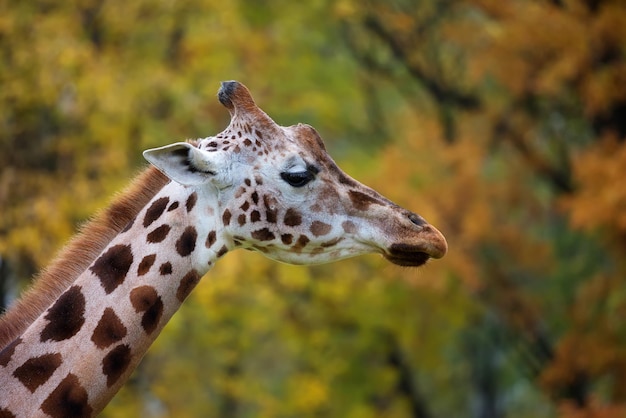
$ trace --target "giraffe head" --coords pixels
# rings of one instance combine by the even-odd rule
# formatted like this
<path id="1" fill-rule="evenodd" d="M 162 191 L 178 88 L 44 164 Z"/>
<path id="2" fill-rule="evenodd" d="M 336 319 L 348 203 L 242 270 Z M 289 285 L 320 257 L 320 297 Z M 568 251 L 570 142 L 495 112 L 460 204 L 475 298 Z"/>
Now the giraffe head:
<path id="1" fill-rule="evenodd" d="M 247 88 L 237 81 L 223 82 L 218 94 L 219 101 L 230 111 L 231 124 L 218 135 L 200 140 L 197 144 L 177 143 L 144 152 L 144 156 L 172 180 L 197 191 L 198 201 L 208 198 L 223 228 L 217 228 L 231 248 L 240 247 L 259 251 L 276 260 L 296 264 L 322 263 L 376 251 L 393 263 L 404 266 L 420 266 L 429 259 L 442 257 L 447 252 L 447 243 L 442 234 L 418 215 L 402 208 L 345 174 L 327 153 L 322 140 L 314 128 L 303 124 L 286 127 L 279 126 L 256 105 Z"/>

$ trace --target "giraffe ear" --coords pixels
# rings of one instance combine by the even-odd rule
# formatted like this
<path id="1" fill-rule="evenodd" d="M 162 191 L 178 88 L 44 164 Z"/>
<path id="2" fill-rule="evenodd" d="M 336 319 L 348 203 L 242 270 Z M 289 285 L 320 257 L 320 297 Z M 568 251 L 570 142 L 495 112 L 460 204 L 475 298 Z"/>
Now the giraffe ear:
<path id="1" fill-rule="evenodd" d="M 144 158 L 152 164 L 172 180 L 186 186 L 193 186 L 202 184 L 207 182 L 217 173 L 218 169 L 211 160 L 209 152 L 199 149 L 188 143 L 180 142 L 157 148 L 145 150 L 143 153 Z"/>

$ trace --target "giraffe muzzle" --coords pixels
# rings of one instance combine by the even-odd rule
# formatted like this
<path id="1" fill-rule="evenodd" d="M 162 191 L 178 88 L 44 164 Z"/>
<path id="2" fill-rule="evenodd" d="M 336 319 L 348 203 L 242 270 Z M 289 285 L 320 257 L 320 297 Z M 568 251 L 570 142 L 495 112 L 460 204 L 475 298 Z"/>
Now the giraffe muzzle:
<path id="1" fill-rule="evenodd" d="M 415 233 L 417 234 L 417 239 L 413 239 L 411 243 L 392 243 L 383 254 L 386 259 L 394 264 L 402 266 L 415 267 L 423 265 L 431 258 L 438 259 L 443 257 L 447 252 L 448 247 L 447 242 L 443 234 L 434 227 L 428 223 L 420 216 L 410 212 L 407 216 L 414 226 Z"/>
<path id="2" fill-rule="evenodd" d="M 407 267 L 417 267 L 426 263 L 431 257 L 430 255 L 423 251 L 422 247 L 408 244 L 393 244 L 385 254 L 384 252 L 384 257 L 389 261 L 397 265 Z"/>

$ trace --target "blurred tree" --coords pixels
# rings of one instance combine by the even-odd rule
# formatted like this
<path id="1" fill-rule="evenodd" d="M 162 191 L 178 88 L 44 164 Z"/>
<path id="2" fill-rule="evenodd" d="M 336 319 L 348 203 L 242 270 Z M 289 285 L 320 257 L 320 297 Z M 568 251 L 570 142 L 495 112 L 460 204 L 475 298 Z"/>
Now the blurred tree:
<path id="1" fill-rule="evenodd" d="M 442 174 L 429 196 L 456 252 L 452 252 L 455 274 L 475 288 L 475 294 L 485 307 L 484 313 L 495 318 L 496 334 L 490 339 L 505 352 L 515 356 L 529 377 L 563 405 L 565 414 L 577 408 L 596 412 L 606 402 L 614 413 L 623 407 L 622 381 L 626 375 L 622 362 L 624 328 L 614 323 L 609 327 L 602 324 L 616 315 L 619 304 L 608 302 L 624 291 L 619 279 L 625 274 L 622 220 L 625 204 L 618 178 L 626 174 L 622 156 L 626 97 L 623 79 L 626 72 L 626 5 L 619 1 L 531 1 L 509 2 L 472 1 L 368 2 L 368 7 L 351 10 L 343 20 L 347 40 L 356 58 L 376 77 L 394 82 L 415 104 L 415 90 L 431 102 L 439 122 L 438 132 L 428 134 L 422 103 L 415 106 L 423 120 L 418 134 L 398 140 L 403 153 L 413 140 L 415 153 L 404 156 L 408 163 L 422 152 L 444 159 L 413 173 L 414 178 L 428 178 L 426 172 L 433 169 Z M 483 405 L 492 405 L 492 384 L 484 386 Z M 499 379 L 497 370 L 484 370 L 484 383 Z M 503 416 L 493 407 L 488 407 L 478 416 Z M 389 176 L 402 164 L 389 158 Z M 425 145 L 435 137 L 442 138 L 442 146 Z M 449 167 L 447 173 L 431 165 Z M 450 189 L 443 186 L 450 177 Z"/>
<path id="2" fill-rule="evenodd" d="M 2 300 L 8 300 L 49 259 L 66 238 L 143 164 L 140 150 L 177 140 L 214 134 L 227 124 L 228 116 L 214 98 L 219 79 L 240 79 L 250 86 L 261 106 L 280 123 L 308 122 L 319 129 L 336 159 L 348 172 L 442 228 L 450 243 L 450 254 L 420 271 L 393 268 L 373 256 L 308 269 L 276 264 L 254 254 L 230 254 L 216 266 L 168 326 L 128 385 L 105 411 L 103 416 L 354 417 L 477 417 L 620 416 L 626 413 L 626 330 L 620 319 L 626 306 L 626 192 L 620 181 L 626 176 L 626 7 L 621 0 L 523 0 L 512 2 L 485 0 L 251 1 L 188 0 L 172 2 L 101 0 L 70 0 L 62 3 L 43 1 L 0 3 L 0 273 Z"/>

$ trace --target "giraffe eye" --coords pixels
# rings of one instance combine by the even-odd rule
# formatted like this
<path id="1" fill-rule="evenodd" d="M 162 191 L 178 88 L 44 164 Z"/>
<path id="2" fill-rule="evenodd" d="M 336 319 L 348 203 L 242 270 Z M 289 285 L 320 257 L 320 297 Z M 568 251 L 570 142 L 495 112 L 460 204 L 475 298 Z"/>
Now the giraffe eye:
<path id="1" fill-rule="evenodd" d="M 308 183 L 315 178 L 316 171 L 307 169 L 307 171 L 297 172 L 283 172 L 280 174 L 282 179 L 292 186 L 295 187 L 303 187 Z"/>

